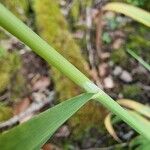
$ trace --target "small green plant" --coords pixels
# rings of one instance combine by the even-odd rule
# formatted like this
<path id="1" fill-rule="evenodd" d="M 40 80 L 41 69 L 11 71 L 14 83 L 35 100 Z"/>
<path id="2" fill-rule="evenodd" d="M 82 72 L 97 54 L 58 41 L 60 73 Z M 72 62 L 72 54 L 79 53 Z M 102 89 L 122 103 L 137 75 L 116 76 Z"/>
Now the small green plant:
<path id="1" fill-rule="evenodd" d="M 0 3 L 0 25 L 9 32 L 15 36 L 31 48 L 35 52 L 40 56 L 46 60 L 47 62 L 55 67 L 78 85 L 86 91 L 86 93 L 80 95 L 65 101 L 42 113 L 33 118 L 27 122 L 20 125 L 12 129 L 7 132 L 0 135 L 0 146 L 4 150 L 13 149 L 18 150 L 23 149 L 27 150 L 28 149 L 39 149 L 54 133 L 59 127 L 77 111 L 87 102 L 91 99 L 95 99 L 128 124 L 135 130 L 148 140 L 150 140 L 150 128 L 149 124 L 145 124 L 143 129 L 143 121 L 138 122 L 138 119 L 132 114 L 123 108 L 108 95 L 98 87 L 83 74 L 75 67 L 43 40 L 35 33 L 24 24 L 18 19 L 2 5 Z M 143 22 L 147 24 L 147 20 L 146 22 L 145 19 L 142 19 Z M 128 13 L 133 13 L 132 11 Z"/>

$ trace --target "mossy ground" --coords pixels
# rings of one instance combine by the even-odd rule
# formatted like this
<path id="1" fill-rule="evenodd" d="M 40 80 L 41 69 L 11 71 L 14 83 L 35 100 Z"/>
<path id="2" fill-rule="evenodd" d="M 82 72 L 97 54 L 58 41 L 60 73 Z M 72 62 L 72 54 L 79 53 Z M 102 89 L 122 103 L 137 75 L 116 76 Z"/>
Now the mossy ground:
<path id="1" fill-rule="evenodd" d="M 17 51 L 13 51 L 12 53 L 7 52 L 7 51 L 0 47 L 0 94 L 2 94 L 6 92 L 9 92 L 9 99 L 8 101 L 13 103 L 19 100 L 23 94 L 23 91 L 25 91 L 25 82 L 26 82 L 24 77 L 20 70 L 21 70 L 22 65 L 21 58 L 18 52 Z M 1 3 L 11 11 L 19 18 L 24 21 L 26 21 L 26 14 L 29 6 L 28 5 L 28 1 L 24 0 L 0 0 Z M 1 103 L 0 106 L 0 121 L 3 121 L 8 119 L 13 116 L 12 112 L 12 108 Z M 0 40 L 3 39 L 7 40 L 7 39 L 11 37 L 2 29 L 0 27 Z"/>
<path id="2" fill-rule="evenodd" d="M 26 19 L 26 13 L 29 7 L 29 2 L 26 0 L 0 0 L 1 3 L 3 4 L 10 10 L 18 17 L 22 20 L 25 21 Z"/>
<path id="3" fill-rule="evenodd" d="M 12 117 L 13 114 L 12 111 L 11 107 L 5 106 L 0 103 L 0 122 L 4 121 Z"/>
<path id="4" fill-rule="evenodd" d="M 0 82 L 0 92 L 3 92 L 7 87 L 10 82 L 12 74 L 17 70 L 20 68 L 20 59 L 17 53 L 8 53 L 4 54 L 4 55 L 0 57 L 0 65 L 1 63 L 0 70 L 0 77 L 2 82 Z"/>
<path id="5" fill-rule="evenodd" d="M 123 48 L 119 48 L 121 49 L 113 50 L 113 51 L 111 55 L 111 59 L 113 62 L 114 63 L 117 65 L 120 65 L 124 67 L 127 66 L 128 61 L 128 57 L 127 54 Z"/>
<path id="6" fill-rule="evenodd" d="M 141 94 L 142 90 L 141 89 L 138 85 L 134 84 L 130 85 L 124 85 L 123 88 L 122 92 L 124 97 L 126 98 L 135 99 L 135 100 L 138 99 L 138 98 Z"/>

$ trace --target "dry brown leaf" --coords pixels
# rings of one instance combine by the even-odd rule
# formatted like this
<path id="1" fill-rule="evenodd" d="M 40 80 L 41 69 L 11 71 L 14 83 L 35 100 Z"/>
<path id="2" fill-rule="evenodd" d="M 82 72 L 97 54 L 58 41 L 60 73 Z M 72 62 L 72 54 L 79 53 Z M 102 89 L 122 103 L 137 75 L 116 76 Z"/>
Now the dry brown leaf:
<path id="1" fill-rule="evenodd" d="M 99 68 L 99 73 L 100 77 L 104 77 L 108 75 L 109 71 L 109 68 L 107 63 L 103 63 L 99 65 L 98 70 Z"/>
<path id="2" fill-rule="evenodd" d="M 123 39 L 119 38 L 115 40 L 112 46 L 112 49 L 118 49 L 123 45 L 124 41 Z"/>
<path id="3" fill-rule="evenodd" d="M 89 73 L 93 80 L 95 81 L 99 80 L 98 74 L 96 68 L 95 70 L 94 68 L 90 70 Z"/>
<path id="4" fill-rule="evenodd" d="M 33 90 L 39 90 L 47 88 L 50 84 L 50 80 L 49 77 L 40 77 L 40 79 L 33 84 Z"/>
<path id="5" fill-rule="evenodd" d="M 101 54 L 101 60 L 105 61 L 105 60 L 109 59 L 110 55 L 110 53 L 108 52 L 104 52 L 102 53 Z"/>
<path id="6" fill-rule="evenodd" d="M 17 115 L 24 111 L 29 107 L 30 103 L 30 99 L 29 98 L 25 98 L 23 99 L 18 103 L 14 106 L 14 112 L 13 110 L 14 115 Z"/>

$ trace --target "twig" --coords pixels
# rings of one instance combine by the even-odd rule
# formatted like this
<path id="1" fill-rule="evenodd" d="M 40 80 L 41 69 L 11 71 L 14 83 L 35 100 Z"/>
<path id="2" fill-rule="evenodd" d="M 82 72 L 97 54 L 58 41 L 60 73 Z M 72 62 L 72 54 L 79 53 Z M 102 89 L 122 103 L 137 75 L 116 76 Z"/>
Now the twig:
<path id="1" fill-rule="evenodd" d="M 100 9 L 99 12 L 97 16 L 96 29 L 96 49 L 98 57 L 101 58 L 101 54 L 102 50 L 101 52 L 102 46 L 102 12 Z"/>
<path id="2" fill-rule="evenodd" d="M 38 111 L 46 105 L 52 102 L 53 99 L 54 101 L 54 92 L 49 92 L 49 93 L 48 97 L 43 99 L 34 101 L 30 106 L 30 107 L 26 109 L 26 110 L 18 115 L 16 115 L 10 119 L 4 122 L 0 123 L 0 129 L 1 131 L 11 127 L 15 125 L 19 122 L 26 117 L 31 115 Z"/>
<path id="3" fill-rule="evenodd" d="M 102 88 L 101 83 L 99 79 L 97 70 L 96 65 L 96 61 L 94 53 L 95 53 L 93 47 L 92 49 L 91 39 L 91 35 L 92 23 L 91 8 L 87 7 L 86 10 L 86 26 L 87 24 L 86 37 L 87 49 L 88 53 L 89 61 L 91 68 L 92 72 L 95 74 L 94 77 L 92 76 L 97 85 Z"/>
<path id="4" fill-rule="evenodd" d="M 87 24 L 86 37 L 87 48 L 89 55 L 88 53 L 89 57 L 89 61 L 92 68 L 95 66 L 94 63 L 94 52 L 92 48 L 91 41 L 91 34 L 90 36 L 92 25 L 91 10 L 90 8 L 86 8 L 86 26 Z"/>

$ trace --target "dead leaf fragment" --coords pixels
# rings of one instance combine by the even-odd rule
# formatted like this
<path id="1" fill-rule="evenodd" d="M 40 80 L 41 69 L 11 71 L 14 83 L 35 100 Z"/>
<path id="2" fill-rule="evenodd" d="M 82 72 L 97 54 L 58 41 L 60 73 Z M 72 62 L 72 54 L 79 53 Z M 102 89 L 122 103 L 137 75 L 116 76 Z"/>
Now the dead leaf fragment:
<path id="1" fill-rule="evenodd" d="M 124 41 L 123 39 L 119 38 L 115 40 L 112 46 L 113 49 L 118 49 L 123 45 Z"/>
<path id="2" fill-rule="evenodd" d="M 21 113 L 22 112 L 23 112 L 29 107 L 30 103 L 30 99 L 29 98 L 25 98 L 22 100 L 14 106 L 14 115 L 17 115 Z"/>
<path id="3" fill-rule="evenodd" d="M 50 79 L 47 77 L 41 77 L 40 79 L 33 84 L 33 90 L 39 90 L 47 88 L 50 84 Z"/>
<path id="4" fill-rule="evenodd" d="M 55 145 L 50 143 L 46 143 L 48 144 L 44 144 L 44 147 L 43 145 L 42 150 L 62 150 Z"/>

